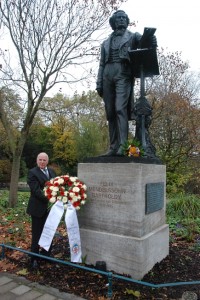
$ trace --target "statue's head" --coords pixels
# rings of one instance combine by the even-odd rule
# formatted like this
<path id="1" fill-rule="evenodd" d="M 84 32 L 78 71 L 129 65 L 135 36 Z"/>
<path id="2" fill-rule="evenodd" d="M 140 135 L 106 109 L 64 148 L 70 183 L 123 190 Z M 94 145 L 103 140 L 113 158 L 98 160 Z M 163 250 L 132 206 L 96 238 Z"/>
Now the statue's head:
<path id="1" fill-rule="evenodd" d="M 118 29 L 127 28 L 129 23 L 130 23 L 130 21 L 127 14 L 122 10 L 118 10 L 110 17 L 109 22 L 110 25 L 113 30 Z"/>

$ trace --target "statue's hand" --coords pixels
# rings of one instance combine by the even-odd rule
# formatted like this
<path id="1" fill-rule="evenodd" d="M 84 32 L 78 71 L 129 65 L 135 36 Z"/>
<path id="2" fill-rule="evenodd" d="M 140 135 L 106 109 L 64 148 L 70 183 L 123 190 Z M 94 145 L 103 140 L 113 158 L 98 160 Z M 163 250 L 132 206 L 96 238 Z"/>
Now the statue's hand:
<path id="1" fill-rule="evenodd" d="M 142 42 L 142 48 L 156 48 L 157 46 L 157 39 L 155 35 L 152 35 L 148 37 L 143 41 Z"/>
<path id="2" fill-rule="evenodd" d="M 150 47 L 155 48 L 157 47 L 157 39 L 155 35 L 154 35 L 150 37 L 150 42 L 149 40 L 150 46 Z"/>

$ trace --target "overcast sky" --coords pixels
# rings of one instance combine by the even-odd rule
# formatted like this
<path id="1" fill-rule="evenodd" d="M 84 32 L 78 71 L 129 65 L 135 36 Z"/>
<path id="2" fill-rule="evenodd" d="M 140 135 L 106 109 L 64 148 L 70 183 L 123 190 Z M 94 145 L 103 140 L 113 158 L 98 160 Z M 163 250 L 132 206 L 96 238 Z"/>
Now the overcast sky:
<path id="1" fill-rule="evenodd" d="M 120 7 L 127 13 L 131 21 L 137 22 L 137 26 L 133 29 L 143 34 L 144 27 L 153 27 L 157 28 L 156 33 L 159 48 L 162 47 L 170 51 L 182 51 L 182 60 L 188 61 L 192 69 L 200 71 L 200 4 L 200 0 L 189 0 L 191 1 L 175 0 L 129 0 Z"/>
<path id="2" fill-rule="evenodd" d="M 128 15 L 131 21 L 135 21 L 138 26 L 129 29 L 133 32 L 137 31 L 142 34 L 145 27 L 156 27 L 156 35 L 159 48 L 163 47 L 167 51 L 171 52 L 178 51 L 182 53 L 181 57 L 183 61 L 188 61 L 192 70 L 200 72 L 200 5 L 200 0 L 189 0 L 191 1 L 175 0 L 128 0 L 119 8 L 124 10 Z M 87 85 L 79 83 L 72 86 L 72 91 L 69 90 L 70 95 L 75 90 L 86 90 Z M 108 22 L 108 32 L 106 29 L 105 39 L 112 31 Z M 96 79 L 91 80 L 91 89 L 95 88 L 95 83 Z M 55 91 L 57 92 L 59 88 L 57 85 Z M 62 92 L 66 91 L 65 87 Z"/>

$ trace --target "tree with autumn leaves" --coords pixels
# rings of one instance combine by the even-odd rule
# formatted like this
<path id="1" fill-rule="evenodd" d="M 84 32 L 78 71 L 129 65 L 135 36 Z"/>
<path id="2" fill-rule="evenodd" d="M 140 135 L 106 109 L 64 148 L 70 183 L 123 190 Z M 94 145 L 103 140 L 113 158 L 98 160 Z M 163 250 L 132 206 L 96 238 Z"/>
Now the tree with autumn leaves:
<path id="1" fill-rule="evenodd" d="M 55 159 L 61 164 L 65 163 L 72 164 L 88 155 L 100 154 L 101 147 L 105 149 L 107 144 L 105 116 L 98 114 L 95 105 L 93 111 L 87 107 L 97 96 L 95 92 L 75 97 L 71 102 L 69 98 L 62 106 L 61 95 L 59 99 L 47 96 L 48 92 L 59 83 L 67 84 L 89 78 L 90 70 L 83 67 L 93 60 L 98 51 L 100 43 L 93 35 L 107 23 L 111 12 L 117 8 L 124 0 L 93 0 L 74 1 L 20 0 L 15 1 L 8 0 L 2 2 L 0 10 L 2 27 L 12 42 L 13 50 L 1 51 L 3 62 L 0 72 L 0 119 L 6 133 L 9 156 L 12 163 L 9 203 L 12 208 L 16 203 L 20 164 L 24 148 L 32 129 L 44 135 L 47 147 Z M 198 97 L 199 87 L 199 78 L 192 74 L 188 74 L 189 66 L 180 60 L 180 55 L 175 53 L 164 55 L 161 50 L 159 54 L 160 74 L 147 82 L 147 93 L 153 107 L 153 119 L 150 129 L 152 138 L 158 154 L 171 172 L 175 172 L 180 165 L 184 165 L 184 161 L 194 153 L 199 151 L 198 127 L 199 109 Z M 51 107 L 50 101 L 57 103 L 57 107 Z M 38 144 L 38 150 L 42 148 L 42 144 Z M 98 131 L 102 133 L 97 136 Z"/>
<path id="2" fill-rule="evenodd" d="M 102 100 L 95 91 L 90 91 L 86 94 L 79 95 L 75 94 L 73 97 L 69 98 L 61 94 L 58 94 L 51 98 L 46 98 L 38 114 L 40 118 L 40 124 L 35 122 L 32 127 L 24 149 L 23 156 L 29 169 L 35 164 L 35 157 L 40 150 L 47 149 L 53 163 L 57 165 L 62 173 L 69 172 L 75 172 L 77 167 L 77 163 L 87 157 L 99 155 L 107 149 L 108 143 L 107 129 L 104 105 Z M 31 148 L 31 158 L 28 154 Z"/>
<path id="3" fill-rule="evenodd" d="M 199 95 L 200 89 L 199 80 L 194 73 L 189 72 L 189 68 L 188 64 L 182 61 L 179 53 L 170 53 L 166 55 L 159 53 L 160 76 L 154 80 L 149 91 L 149 97 L 151 101 L 153 109 L 153 120 L 151 128 L 151 135 L 157 147 L 158 154 L 162 160 L 166 163 L 168 170 L 173 172 L 177 170 L 184 161 L 195 153 L 200 150 L 200 136 L 199 138 L 200 125 L 198 121 L 200 117 L 200 102 Z"/>
<path id="4" fill-rule="evenodd" d="M 87 77 L 90 72 L 86 72 L 84 66 L 92 60 L 93 56 L 96 51 L 97 41 L 92 35 L 104 26 L 113 10 L 117 9 L 120 4 L 126 0 L 81 0 L 65 0 L 61 1 L 51 0 L 3 0 L 0 7 L 1 25 L 5 33 L 10 39 L 13 48 L 6 51 L 1 51 L 3 61 L 0 76 L 0 81 L 1 87 L 9 87 L 16 91 L 21 97 L 16 97 L 16 102 L 21 108 L 22 117 L 18 121 L 17 125 L 19 129 L 17 135 L 15 135 L 12 124 L 7 113 L 6 105 L 9 104 L 6 100 L 6 95 L 3 89 L 0 90 L 0 118 L 7 134 L 12 155 L 12 167 L 9 198 L 9 206 L 14 207 L 17 200 L 17 194 L 19 174 L 20 162 L 24 146 L 35 117 L 42 102 L 47 93 L 58 83 L 67 83 L 76 82 Z M 77 66 L 79 66 L 78 72 L 74 72 Z M 81 66 L 84 72 L 80 72 Z"/>
<path id="5" fill-rule="evenodd" d="M 149 83 L 149 98 L 153 108 L 153 117 L 152 124 L 150 128 L 151 135 L 153 142 L 156 146 L 158 155 L 167 166 L 168 180 L 175 181 L 181 185 L 184 185 L 188 179 L 189 174 L 198 173 L 198 168 L 200 153 L 200 98 L 200 93 L 199 75 L 189 71 L 189 67 L 188 63 L 182 61 L 179 52 L 165 54 L 161 51 L 159 54 L 160 76 Z M 196 163 L 196 167 L 191 163 L 195 158 Z"/>

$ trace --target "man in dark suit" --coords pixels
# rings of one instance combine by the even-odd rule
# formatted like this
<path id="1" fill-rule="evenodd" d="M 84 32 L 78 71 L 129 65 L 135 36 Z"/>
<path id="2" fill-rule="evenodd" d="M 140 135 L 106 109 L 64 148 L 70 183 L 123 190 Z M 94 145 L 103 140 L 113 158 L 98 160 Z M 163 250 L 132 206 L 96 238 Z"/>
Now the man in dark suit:
<path id="1" fill-rule="evenodd" d="M 110 25 L 114 32 L 101 44 L 101 52 L 96 89 L 98 93 L 104 100 L 109 129 L 110 147 L 108 151 L 104 156 L 123 155 L 123 148 L 122 146 L 128 138 L 128 121 L 135 118 L 133 107 L 134 107 L 133 100 L 134 71 L 134 67 L 131 62 L 128 50 L 131 49 L 131 50 L 141 48 L 141 43 L 142 35 L 137 32 L 133 33 L 128 30 L 127 29 L 129 23 L 129 19 L 126 13 L 122 10 L 118 10 L 113 14 L 109 20 Z M 147 42 L 145 46 L 156 46 L 157 42 L 155 36 Z"/>
<path id="2" fill-rule="evenodd" d="M 40 153 L 37 157 L 37 166 L 29 170 L 27 182 L 30 188 L 30 196 L 27 208 L 27 213 L 31 216 L 32 224 L 32 235 L 31 252 L 39 254 L 39 247 L 38 243 L 46 220 L 48 215 L 48 204 L 49 200 L 44 194 L 43 189 L 45 185 L 45 182 L 56 176 L 55 172 L 51 169 L 47 167 L 49 160 L 47 153 Z M 31 256 L 31 261 L 32 267 L 36 268 L 38 266 L 37 257 Z M 48 251 L 42 249 L 41 254 L 48 256 L 50 255 L 50 250 Z"/>

